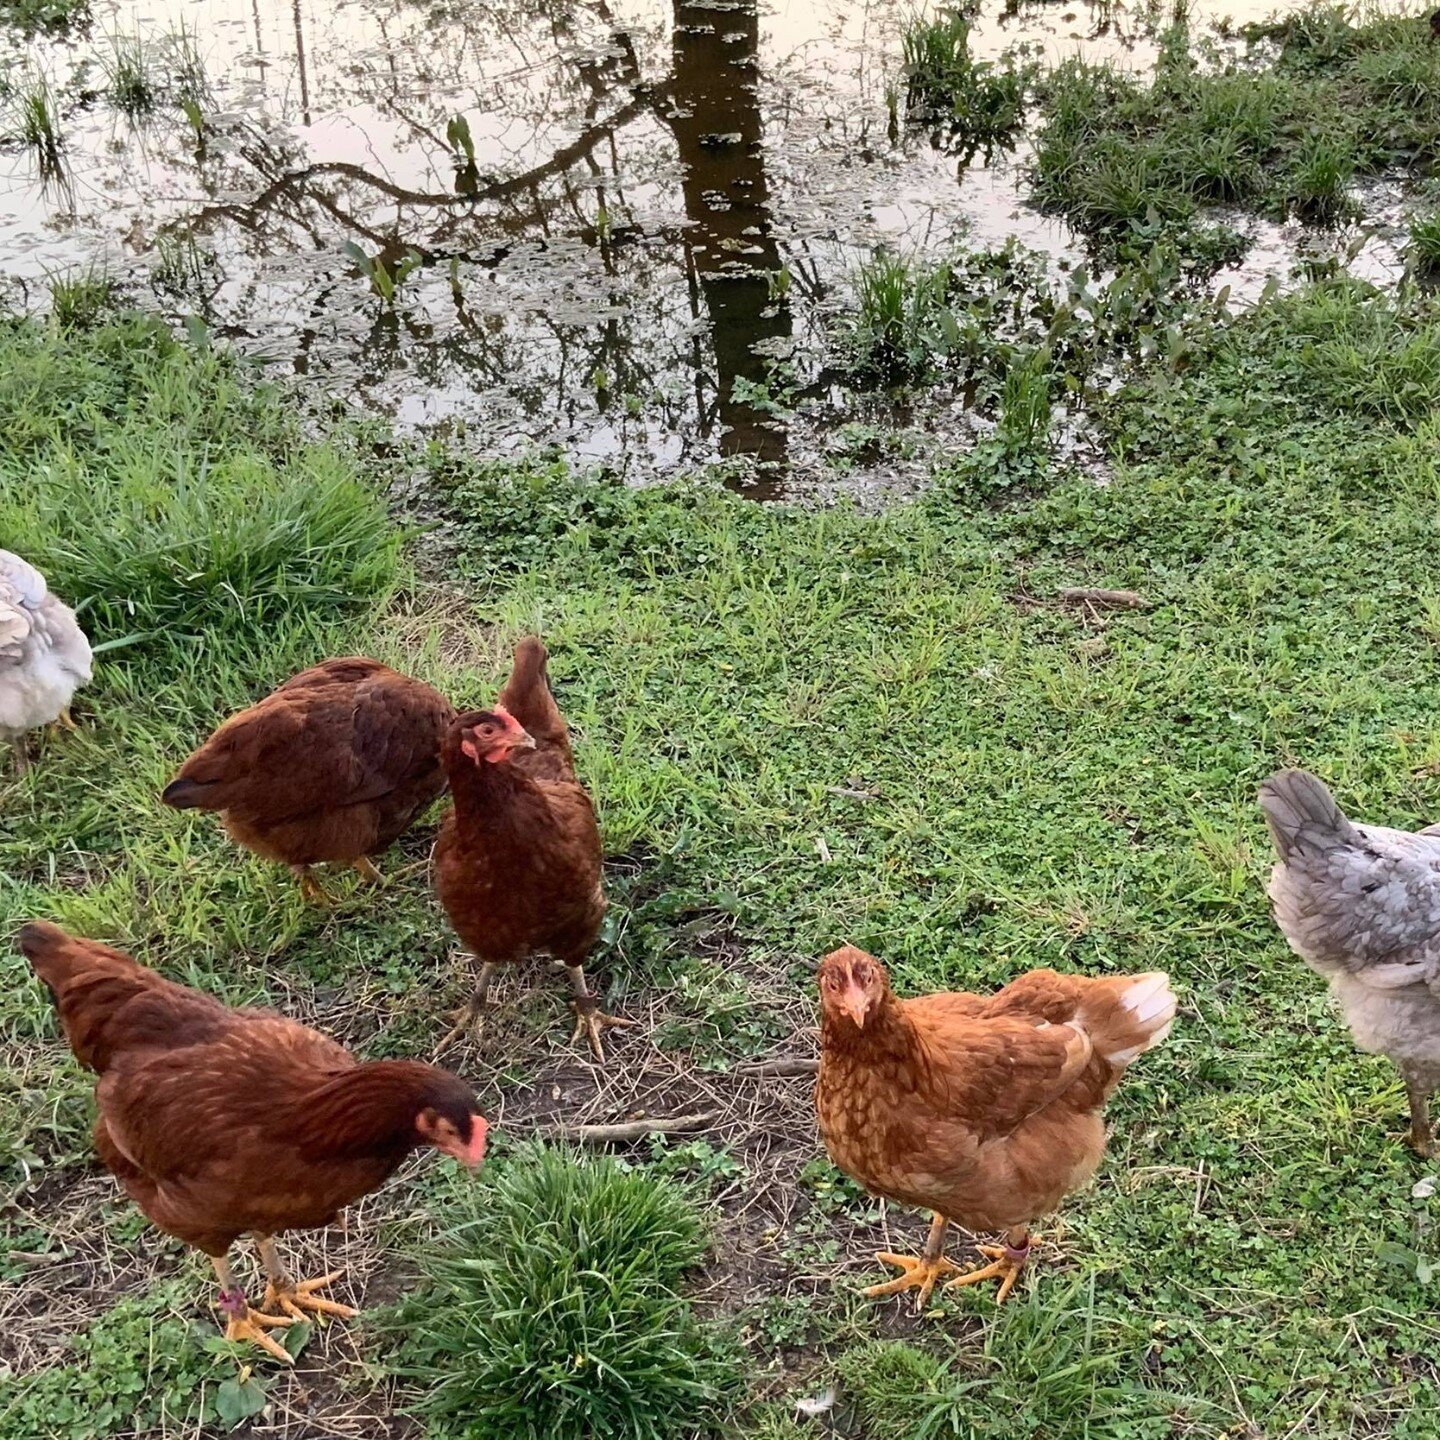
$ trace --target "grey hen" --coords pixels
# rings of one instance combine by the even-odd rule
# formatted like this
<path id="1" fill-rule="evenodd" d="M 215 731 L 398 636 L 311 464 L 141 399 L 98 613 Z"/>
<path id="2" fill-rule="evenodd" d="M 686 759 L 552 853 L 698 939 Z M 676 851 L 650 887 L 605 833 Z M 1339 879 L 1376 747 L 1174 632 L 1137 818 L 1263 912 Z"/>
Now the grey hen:
<path id="1" fill-rule="evenodd" d="M 1305 771 L 1287 769 L 1264 782 L 1258 796 L 1279 856 L 1268 887 L 1276 920 L 1292 948 L 1329 982 L 1360 1049 L 1392 1058 L 1405 1081 L 1411 1112 L 1411 1144 L 1423 1155 L 1432 1155 L 1434 1142 L 1428 1116 L 1428 1099 L 1440 1082 L 1440 825 L 1417 833 L 1351 823 L 1321 781 Z"/>
<path id="2" fill-rule="evenodd" d="M 91 680 L 91 648 L 71 609 L 50 592 L 41 573 L 14 553 L 0 549 L 0 737 L 9 737 L 14 745 L 16 770 L 24 771 L 27 761 L 25 731 L 58 721 L 72 727 L 68 709 L 75 691 Z"/>

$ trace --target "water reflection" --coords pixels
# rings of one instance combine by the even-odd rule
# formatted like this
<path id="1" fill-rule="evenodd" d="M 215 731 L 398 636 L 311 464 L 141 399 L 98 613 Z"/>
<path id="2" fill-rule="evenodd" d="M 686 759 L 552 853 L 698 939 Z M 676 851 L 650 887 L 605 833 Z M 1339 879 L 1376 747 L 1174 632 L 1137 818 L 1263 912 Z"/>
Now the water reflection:
<path id="1" fill-rule="evenodd" d="M 759 18 L 756 0 L 720 5 L 711 0 L 674 0 L 673 73 L 667 118 L 685 168 L 682 187 L 689 224 L 684 246 L 687 269 L 708 313 L 713 351 L 721 454 L 749 456 L 759 462 L 765 492 L 773 495 L 782 478 L 788 453 L 784 418 L 758 407 L 736 383 L 764 388 L 775 359 L 787 352 L 794 331 L 780 252 L 771 219 L 758 81 Z"/>
<path id="2" fill-rule="evenodd" d="M 859 260 L 881 242 L 916 254 L 1016 236 L 1062 256 L 1074 237 L 1025 208 L 1020 167 L 965 167 L 916 136 L 885 139 L 908 0 L 376 0 L 101 0 L 91 49 L 41 41 L 28 61 L 62 91 L 69 187 L 63 198 L 39 188 L 28 154 L 0 154 L 0 247 L 9 277 L 22 283 L 95 260 L 123 270 L 175 316 L 198 311 L 219 335 L 407 428 L 463 427 L 474 446 L 499 455 L 544 446 L 645 479 L 725 456 L 753 460 L 766 495 L 829 475 L 834 421 L 862 418 L 849 398 L 836 409 L 825 366 L 832 327 Z M 180 25 L 202 37 L 210 83 L 200 134 L 169 104 L 140 136 L 92 95 L 95 53 L 109 33 L 144 33 L 159 54 Z M 1118 0 L 1015 7 L 988 0 L 973 36 L 980 56 L 1025 39 L 1054 59 L 1096 46 L 1146 62 L 1146 43 L 1103 33 Z M 924 478 L 924 446 L 900 460 L 856 463 L 848 480 L 891 490 Z M 938 446 L 964 442 L 970 420 L 941 398 L 915 424 Z M 787 393 L 826 400 L 777 414 L 764 388 L 783 361 Z M 393 275 L 411 251 L 424 262 L 387 301 L 370 278 L 375 265 Z"/>

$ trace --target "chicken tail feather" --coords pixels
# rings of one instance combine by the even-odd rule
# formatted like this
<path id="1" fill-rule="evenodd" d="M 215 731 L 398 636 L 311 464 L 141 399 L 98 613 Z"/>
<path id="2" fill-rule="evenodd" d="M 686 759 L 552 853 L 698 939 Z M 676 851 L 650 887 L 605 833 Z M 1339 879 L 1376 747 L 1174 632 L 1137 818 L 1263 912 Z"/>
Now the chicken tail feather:
<path id="1" fill-rule="evenodd" d="M 205 809 L 216 808 L 210 793 L 215 789 L 210 783 L 184 778 L 177 778 L 167 785 L 161 796 L 163 803 L 177 809 L 189 809 L 194 808 Z"/>
<path id="2" fill-rule="evenodd" d="M 152 1044 L 172 1036 L 180 1023 L 189 1022 L 192 1029 L 209 1027 L 224 1009 L 211 999 L 174 985 L 129 957 L 97 942 L 74 938 L 59 927 L 46 922 L 32 922 L 21 928 L 17 945 L 49 992 L 72 1052 L 81 1064 L 102 1075 L 116 1053 L 127 1046 Z"/>
<path id="3" fill-rule="evenodd" d="M 1177 1002 L 1167 974 L 1161 972 L 1091 981 L 1080 1006 L 1078 1018 L 1091 1037 L 1094 1047 L 1112 1066 L 1123 1067 L 1167 1037 L 1176 1014 Z"/>
<path id="4" fill-rule="evenodd" d="M 539 636 L 526 636 L 517 644 L 510 677 L 499 697 L 499 702 L 541 744 L 568 750 L 568 730 L 550 689 L 547 672 L 548 651 Z"/>
<path id="5" fill-rule="evenodd" d="M 1280 860 L 1287 863 L 1297 852 L 1319 853 L 1359 842 L 1359 836 L 1322 781 L 1305 770 L 1289 769 L 1277 773 L 1261 785 L 1258 798 Z"/>

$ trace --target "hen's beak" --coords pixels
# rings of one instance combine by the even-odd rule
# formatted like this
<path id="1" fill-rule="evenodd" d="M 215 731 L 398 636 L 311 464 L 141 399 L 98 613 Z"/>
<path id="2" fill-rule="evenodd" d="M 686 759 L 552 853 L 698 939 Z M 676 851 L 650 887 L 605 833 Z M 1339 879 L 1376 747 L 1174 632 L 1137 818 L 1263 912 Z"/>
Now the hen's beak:
<path id="1" fill-rule="evenodd" d="M 528 731 L 521 730 L 518 735 L 513 736 L 510 749 L 533 750 L 537 748 L 537 743 Z"/>
<path id="2" fill-rule="evenodd" d="M 869 999 L 864 990 L 859 985 L 851 983 L 842 994 L 841 1005 L 858 1028 L 863 1028 L 868 1017 Z"/>

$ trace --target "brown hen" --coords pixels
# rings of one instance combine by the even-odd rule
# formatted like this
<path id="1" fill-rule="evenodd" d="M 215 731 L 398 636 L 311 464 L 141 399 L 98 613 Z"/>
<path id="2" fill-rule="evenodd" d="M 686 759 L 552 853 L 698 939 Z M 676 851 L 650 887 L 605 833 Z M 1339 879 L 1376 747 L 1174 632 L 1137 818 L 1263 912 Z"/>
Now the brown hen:
<path id="1" fill-rule="evenodd" d="M 380 878 L 370 858 L 388 848 L 445 788 L 445 774 L 440 761 L 441 742 L 454 712 L 448 701 L 431 687 L 363 656 L 330 660 L 300 673 L 257 704 L 228 719 L 186 762 L 161 797 L 171 807 L 217 811 L 234 841 L 267 859 L 291 866 L 308 900 L 323 904 L 329 900 L 309 870 L 324 861 L 352 866 L 373 883 Z"/>
<path id="2" fill-rule="evenodd" d="M 467 1031 L 480 1032 L 494 968 L 544 954 L 562 963 L 569 971 L 577 1016 L 575 1038 L 585 1034 L 597 1059 L 604 1060 L 601 1030 L 633 1024 L 601 1013 L 585 982 L 583 963 L 598 936 L 606 909 L 601 878 L 603 853 L 593 803 L 575 774 L 567 727 L 550 692 L 546 671 L 547 651 L 539 637 L 526 637 L 517 645 L 511 675 L 494 709 L 457 715 L 446 733 L 442 754 L 455 805 L 443 823 L 434 853 L 437 896 L 459 938 L 482 963 L 473 994 L 434 1053 L 439 1054 Z"/>
<path id="3" fill-rule="evenodd" d="M 1130 1062 L 1169 1033 L 1176 1002 L 1164 973 L 1094 979 L 1039 970 L 1024 974 L 988 998 L 957 991 L 898 1000 L 879 960 L 849 945 L 827 956 L 819 969 L 823 1044 L 815 1099 L 821 1134 L 834 1163 L 877 1195 L 935 1212 L 929 1237 L 920 1258 L 883 1254 L 876 1257 L 905 1271 L 899 1278 L 866 1290 L 873 1297 L 915 1288 L 921 1310 L 940 1277 L 953 1274 L 952 1287 L 998 1277 L 1004 1302 L 1029 1255 L 1029 1226 L 1092 1176 L 1104 1150 L 1103 1106 Z M 973 1231 L 1006 1231 L 1004 1247 L 979 1247 L 992 1263 L 964 1274 L 942 1254 L 950 1219 Z"/>
<path id="4" fill-rule="evenodd" d="M 381 1185 L 413 1149 L 428 1144 L 474 1168 L 483 1159 L 487 1125 L 468 1086 L 442 1069 L 411 1061 L 358 1062 L 341 1046 L 305 1026 L 267 1010 L 229 1008 L 208 996 L 169 981 L 108 946 L 71 937 L 53 924 L 31 923 L 20 932 L 20 948 L 49 990 L 74 1056 L 98 1075 L 95 1144 L 101 1160 L 147 1217 L 162 1230 L 209 1255 L 219 1280 L 227 1338 L 254 1341 L 282 1362 L 291 1357 L 266 1331 L 314 1312 L 349 1317 L 357 1312 L 312 1293 L 342 1273 L 296 1284 L 286 1272 L 273 1244 L 277 1233 L 331 1224 L 338 1211 Z M 253 1310 L 233 1278 L 226 1253 L 244 1232 L 254 1235 L 269 1282 L 261 1311 Z"/>

